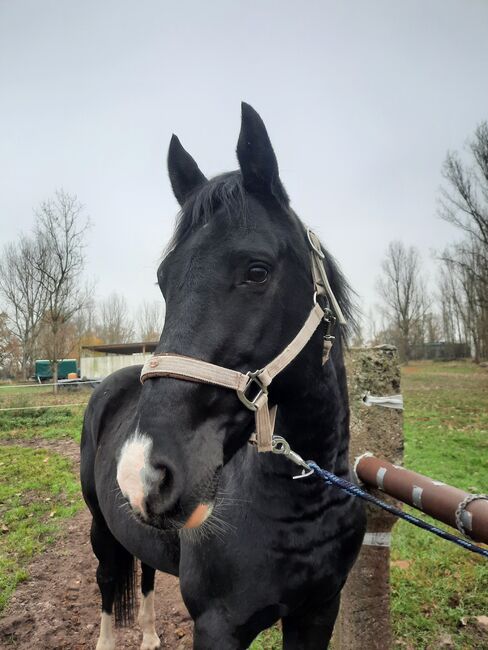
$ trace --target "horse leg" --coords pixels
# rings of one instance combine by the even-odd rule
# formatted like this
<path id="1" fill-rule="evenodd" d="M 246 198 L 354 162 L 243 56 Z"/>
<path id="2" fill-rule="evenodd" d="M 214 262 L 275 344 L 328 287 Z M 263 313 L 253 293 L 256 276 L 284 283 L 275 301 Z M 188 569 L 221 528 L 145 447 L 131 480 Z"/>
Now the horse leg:
<path id="1" fill-rule="evenodd" d="M 123 624 L 129 622 L 132 618 L 134 591 L 134 557 L 121 546 L 113 536 L 104 522 L 94 518 L 92 522 L 91 533 L 91 541 L 93 550 L 99 562 L 96 574 L 98 585 L 101 593 L 102 603 L 101 621 L 99 638 L 95 650 L 115 650 L 115 641 L 112 626 L 112 614 L 115 604 L 115 624 Z"/>
<path id="2" fill-rule="evenodd" d="M 340 603 L 340 594 L 337 594 L 333 599 L 324 605 L 323 601 L 318 599 L 307 600 L 303 605 L 282 619 L 283 641 L 283 650 L 326 650 L 329 646 Z"/>
<path id="3" fill-rule="evenodd" d="M 143 633 L 143 638 L 141 646 L 141 650 L 156 650 L 161 644 L 155 628 L 154 588 L 155 574 L 155 569 L 141 562 L 142 575 L 141 582 L 142 599 L 139 611 L 138 621 Z"/>

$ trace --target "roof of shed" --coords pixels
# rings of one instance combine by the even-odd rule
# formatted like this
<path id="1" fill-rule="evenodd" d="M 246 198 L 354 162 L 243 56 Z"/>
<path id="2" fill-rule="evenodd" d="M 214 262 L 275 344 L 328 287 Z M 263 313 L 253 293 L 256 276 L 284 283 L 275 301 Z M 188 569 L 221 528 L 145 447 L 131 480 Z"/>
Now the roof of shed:
<path id="1" fill-rule="evenodd" d="M 118 343 L 112 344 L 88 345 L 82 346 L 82 351 L 89 351 L 110 354 L 126 354 L 149 353 L 154 352 L 158 344 L 158 341 L 152 341 L 150 342 Z"/>

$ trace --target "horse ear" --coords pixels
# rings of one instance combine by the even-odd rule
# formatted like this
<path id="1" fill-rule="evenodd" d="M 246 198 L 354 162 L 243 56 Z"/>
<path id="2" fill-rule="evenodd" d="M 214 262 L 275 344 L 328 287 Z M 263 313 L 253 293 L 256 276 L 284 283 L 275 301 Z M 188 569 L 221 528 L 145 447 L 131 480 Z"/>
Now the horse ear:
<path id="1" fill-rule="evenodd" d="M 177 136 L 173 134 L 170 142 L 167 161 L 170 180 L 174 194 L 180 205 L 182 206 L 190 194 L 196 189 L 207 181 L 207 179 L 198 167 L 195 161 L 182 146 Z"/>
<path id="2" fill-rule="evenodd" d="M 281 202 L 288 203 L 288 198 L 279 178 L 279 170 L 277 160 L 274 152 L 264 123 L 260 116 L 249 104 L 242 102 L 241 106 L 242 112 L 240 133 L 237 146 L 237 155 L 245 187 L 250 193 L 271 194 Z"/>

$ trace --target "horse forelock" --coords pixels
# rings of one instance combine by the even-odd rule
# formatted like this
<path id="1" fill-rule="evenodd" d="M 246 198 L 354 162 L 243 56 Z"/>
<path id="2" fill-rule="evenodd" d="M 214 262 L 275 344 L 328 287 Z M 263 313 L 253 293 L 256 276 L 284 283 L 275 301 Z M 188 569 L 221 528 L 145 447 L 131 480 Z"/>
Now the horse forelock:
<path id="1" fill-rule="evenodd" d="M 167 255 L 188 237 L 191 233 L 209 223 L 219 208 L 227 218 L 237 225 L 248 225 L 248 205 L 240 171 L 233 171 L 212 178 L 191 195 L 185 203 L 177 216 L 174 234 L 164 252 L 163 257 Z"/>

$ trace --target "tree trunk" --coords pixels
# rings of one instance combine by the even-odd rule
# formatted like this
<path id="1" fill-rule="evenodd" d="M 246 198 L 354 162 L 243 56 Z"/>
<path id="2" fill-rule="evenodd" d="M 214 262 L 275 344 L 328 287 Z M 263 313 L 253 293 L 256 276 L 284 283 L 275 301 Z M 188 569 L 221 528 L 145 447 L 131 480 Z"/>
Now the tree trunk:
<path id="1" fill-rule="evenodd" d="M 53 393 L 57 395 L 58 389 L 58 361 L 56 360 L 53 365 Z"/>
<path id="2" fill-rule="evenodd" d="M 58 389 L 58 369 L 59 365 L 58 358 L 58 339 L 59 329 L 57 323 L 55 323 L 52 330 L 53 338 L 53 374 L 53 393 L 57 395 Z"/>
<path id="3" fill-rule="evenodd" d="M 25 382 L 28 378 L 28 374 L 27 370 L 28 362 L 28 356 L 25 342 L 22 346 L 22 378 Z"/>

